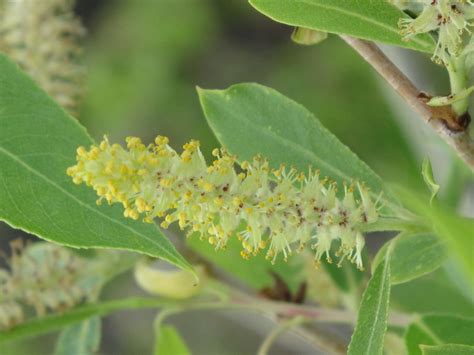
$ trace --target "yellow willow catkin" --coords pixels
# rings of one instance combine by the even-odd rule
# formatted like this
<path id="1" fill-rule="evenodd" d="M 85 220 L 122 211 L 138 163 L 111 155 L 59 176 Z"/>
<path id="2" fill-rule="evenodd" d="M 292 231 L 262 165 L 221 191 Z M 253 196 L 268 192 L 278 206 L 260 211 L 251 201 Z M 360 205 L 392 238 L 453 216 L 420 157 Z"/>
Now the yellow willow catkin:
<path id="1" fill-rule="evenodd" d="M 5 53 L 16 62 L 51 96 L 72 115 L 76 115 L 83 88 L 84 69 L 80 62 L 82 49 L 79 43 L 84 36 L 85 31 L 79 20 L 73 14 L 74 0 L 4 0 L 0 5 L 0 50 Z"/>
<path id="2" fill-rule="evenodd" d="M 199 142 L 191 141 L 183 146 L 183 152 L 179 154 L 169 146 L 167 137 L 158 136 L 153 144 L 146 146 L 137 137 L 126 138 L 127 150 L 117 144 L 111 145 L 106 137 L 98 146 L 92 146 L 89 151 L 82 147 L 77 148 L 77 165 L 68 168 L 67 172 L 76 184 L 85 183 L 93 188 L 100 197 L 96 202 L 121 203 L 124 208 L 124 216 L 135 219 L 142 217 L 145 222 L 152 222 L 155 217 L 162 217 L 161 227 L 166 228 L 175 221 L 190 234 L 198 233 L 217 249 L 225 247 L 229 239 L 236 234 L 243 244 L 242 257 L 247 258 L 266 249 L 266 257 L 274 262 L 280 253 L 286 259 L 295 246 L 300 250 L 309 243 L 315 252 L 315 263 L 318 264 L 323 256 L 331 263 L 330 249 L 333 242 L 338 240 L 340 248 L 336 254 L 342 262 L 346 257 L 363 269 L 361 254 L 364 244 L 361 227 L 378 219 L 377 203 L 373 202 L 366 188 L 357 183 L 359 202 L 354 195 L 354 186 L 344 186 L 344 197 L 340 199 L 336 196 L 336 184 L 325 179 L 321 180 L 318 171 L 309 170 L 308 175 L 281 166 L 277 169 L 270 169 L 268 161 L 259 156 L 248 162 L 236 163 L 236 157 L 227 153 L 225 149 L 214 149 L 213 154 L 216 158 L 208 167 L 199 148 Z M 244 172 L 236 172 L 236 166 Z M 245 228 L 239 228 L 244 222 Z"/>

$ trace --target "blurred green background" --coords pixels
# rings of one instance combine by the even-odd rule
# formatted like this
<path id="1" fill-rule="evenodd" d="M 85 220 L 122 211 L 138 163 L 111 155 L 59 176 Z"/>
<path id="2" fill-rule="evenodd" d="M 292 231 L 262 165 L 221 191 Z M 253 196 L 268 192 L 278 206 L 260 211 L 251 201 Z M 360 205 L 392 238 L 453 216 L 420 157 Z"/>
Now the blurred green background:
<path id="1" fill-rule="evenodd" d="M 274 88 L 308 108 L 330 130 L 372 167 L 383 179 L 422 188 L 420 175 L 421 155 L 406 134 L 411 128 L 398 123 L 399 116 L 414 116 L 410 111 L 398 110 L 389 97 L 389 89 L 357 54 L 336 36 L 332 36 L 317 46 L 307 47 L 292 43 L 290 39 L 292 28 L 278 24 L 259 14 L 243 0 L 78 0 L 76 11 L 89 31 L 85 44 L 85 62 L 88 74 L 86 92 L 79 119 L 96 140 L 106 133 L 114 141 L 122 141 L 125 136 L 136 135 L 148 143 L 158 134 L 168 136 L 176 150 L 189 139 L 200 139 L 204 154 L 209 157 L 212 148 L 219 146 L 202 115 L 195 88 L 225 88 L 238 82 L 257 82 Z M 188 318 L 173 318 L 196 354 L 252 353 L 261 339 L 271 328 L 271 323 L 250 317 L 229 318 L 221 314 L 207 315 L 203 323 L 203 314 L 194 313 Z M 154 313 L 147 311 L 122 313 L 109 317 L 104 324 L 103 354 L 151 354 L 153 335 L 150 328 Z M 397 49 L 390 54 L 411 62 L 411 69 L 424 78 L 423 89 L 433 92 L 446 93 L 446 80 L 443 71 L 423 55 Z M 27 344 L 18 344 L 3 350 L 12 354 L 50 354 L 53 337 L 44 337 Z M 138 293 L 128 273 L 122 276 L 105 290 L 106 298 Z M 291 353 L 290 349 L 299 349 L 298 354 L 309 350 L 288 334 L 275 353 Z M 15 237 L 21 234 L 0 225 L 2 234 Z"/>

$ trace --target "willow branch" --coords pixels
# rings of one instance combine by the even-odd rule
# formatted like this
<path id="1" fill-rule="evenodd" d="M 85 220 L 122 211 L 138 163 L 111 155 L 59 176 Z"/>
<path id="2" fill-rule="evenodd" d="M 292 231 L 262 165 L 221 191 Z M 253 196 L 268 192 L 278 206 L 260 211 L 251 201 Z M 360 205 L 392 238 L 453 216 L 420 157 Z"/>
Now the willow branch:
<path id="1" fill-rule="evenodd" d="M 453 112 L 449 106 L 437 107 L 431 107 L 426 104 L 428 97 L 417 88 L 407 77 L 374 43 L 358 39 L 344 35 L 339 36 L 362 56 L 422 118 L 442 139 L 450 145 L 461 159 L 474 171 L 474 142 L 470 136 L 467 128 L 469 123 L 469 116 L 466 114 L 459 117 Z"/>

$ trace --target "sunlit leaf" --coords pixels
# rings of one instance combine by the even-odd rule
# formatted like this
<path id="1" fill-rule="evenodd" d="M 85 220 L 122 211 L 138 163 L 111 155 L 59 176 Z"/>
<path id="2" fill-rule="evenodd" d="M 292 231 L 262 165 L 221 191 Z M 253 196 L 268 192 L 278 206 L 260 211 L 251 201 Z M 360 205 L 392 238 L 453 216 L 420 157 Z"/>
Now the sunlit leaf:
<path id="1" fill-rule="evenodd" d="M 288 166 L 294 166 L 305 172 L 310 166 L 314 169 L 320 169 L 322 176 L 328 176 L 340 183 L 356 180 L 362 181 L 373 190 L 375 197 L 383 188 L 383 182 L 372 170 L 331 133 L 307 110 L 302 106 L 274 90 L 264 86 L 252 83 L 236 84 L 224 90 L 210 90 L 198 89 L 201 105 L 211 128 L 221 144 L 242 160 L 249 160 L 259 153 L 267 159 L 273 167 L 278 167 L 282 162 Z"/>
<path id="2" fill-rule="evenodd" d="M 390 257 L 390 248 L 383 260 L 376 269 L 365 290 L 359 310 L 356 326 L 349 345 L 348 351 L 348 355 L 371 354 L 376 355 L 383 354 L 385 331 L 386 333 L 390 293 L 390 270 L 391 266 Z"/>
<path id="3" fill-rule="evenodd" d="M 92 248 L 113 248 L 130 250 L 162 258 L 182 268 L 191 268 L 163 234 L 155 226 L 124 218 L 120 207 L 99 206 L 95 204 L 96 197 L 93 191 L 84 186 L 76 186 L 66 174 L 66 169 L 75 163 L 76 147 L 83 145 L 87 146 L 93 143 L 83 127 L 74 119 L 69 116 L 12 63 L 2 55 L 0 58 L 0 219 L 14 227 L 29 232 L 49 241 L 73 247 Z"/>

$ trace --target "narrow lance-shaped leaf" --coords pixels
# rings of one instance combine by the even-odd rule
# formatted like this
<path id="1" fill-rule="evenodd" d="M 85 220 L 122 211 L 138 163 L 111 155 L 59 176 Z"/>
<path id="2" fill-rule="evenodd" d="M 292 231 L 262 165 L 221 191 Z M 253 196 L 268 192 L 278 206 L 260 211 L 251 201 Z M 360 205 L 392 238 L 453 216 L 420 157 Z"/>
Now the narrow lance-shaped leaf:
<path id="1" fill-rule="evenodd" d="M 282 163 L 288 166 L 294 166 L 301 171 L 307 171 L 308 167 L 315 169 L 320 169 L 322 176 L 328 176 L 337 181 L 342 189 L 342 183 L 357 180 L 363 182 L 372 189 L 375 197 L 383 190 L 383 182 L 373 171 L 319 122 L 307 109 L 276 91 L 270 88 L 254 83 L 245 83 L 232 86 L 224 90 L 210 90 L 198 89 L 199 96 L 204 113 L 211 128 L 222 145 L 242 160 L 249 160 L 257 154 L 264 156 L 275 167 Z"/>
<path id="2" fill-rule="evenodd" d="M 101 319 L 98 317 L 92 317 L 92 318 L 71 326 L 63 330 L 60 334 L 56 344 L 54 355 L 91 355 L 96 353 L 99 348 L 101 336 Z"/>
<path id="3" fill-rule="evenodd" d="M 15 227 L 34 234 L 46 240 L 73 247 L 94 248 L 92 247 L 126 249 L 162 258 L 183 268 L 191 268 L 173 246 L 155 226 L 123 218 L 121 209 L 95 205 L 95 195 L 92 190 L 74 185 L 66 174 L 66 168 L 74 164 L 76 147 L 83 145 L 90 146 L 92 140 L 78 122 L 68 115 L 11 62 L 3 56 L 0 57 L 0 219 Z"/>
<path id="4" fill-rule="evenodd" d="M 348 355 L 371 354 L 376 355 L 383 354 L 384 338 L 387 327 L 387 323 L 390 292 L 390 265 L 391 249 L 390 247 L 384 258 L 375 271 L 363 295 L 356 325 L 348 350 Z"/>
<path id="5" fill-rule="evenodd" d="M 391 283 L 396 284 L 409 281 L 429 273 L 435 270 L 443 264 L 447 258 L 447 253 L 445 244 L 443 240 L 431 233 L 403 233 L 395 238 L 389 243 L 385 244 L 376 256 L 372 266 L 374 270 L 382 261 L 390 244 L 394 243 L 391 255 Z"/>
<path id="6" fill-rule="evenodd" d="M 414 37 L 411 41 L 404 41 L 399 31 L 398 22 L 400 18 L 407 18 L 406 14 L 387 1 L 381 0 L 372 1 L 362 0 L 294 0 L 290 1 L 284 0 L 250 0 L 251 4 L 260 12 L 276 21 L 289 25 L 305 27 L 310 29 L 339 34 L 344 34 L 368 40 L 376 41 L 430 53 L 434 52 L 434 42 L 430 35 L 425 34 Z"/>

